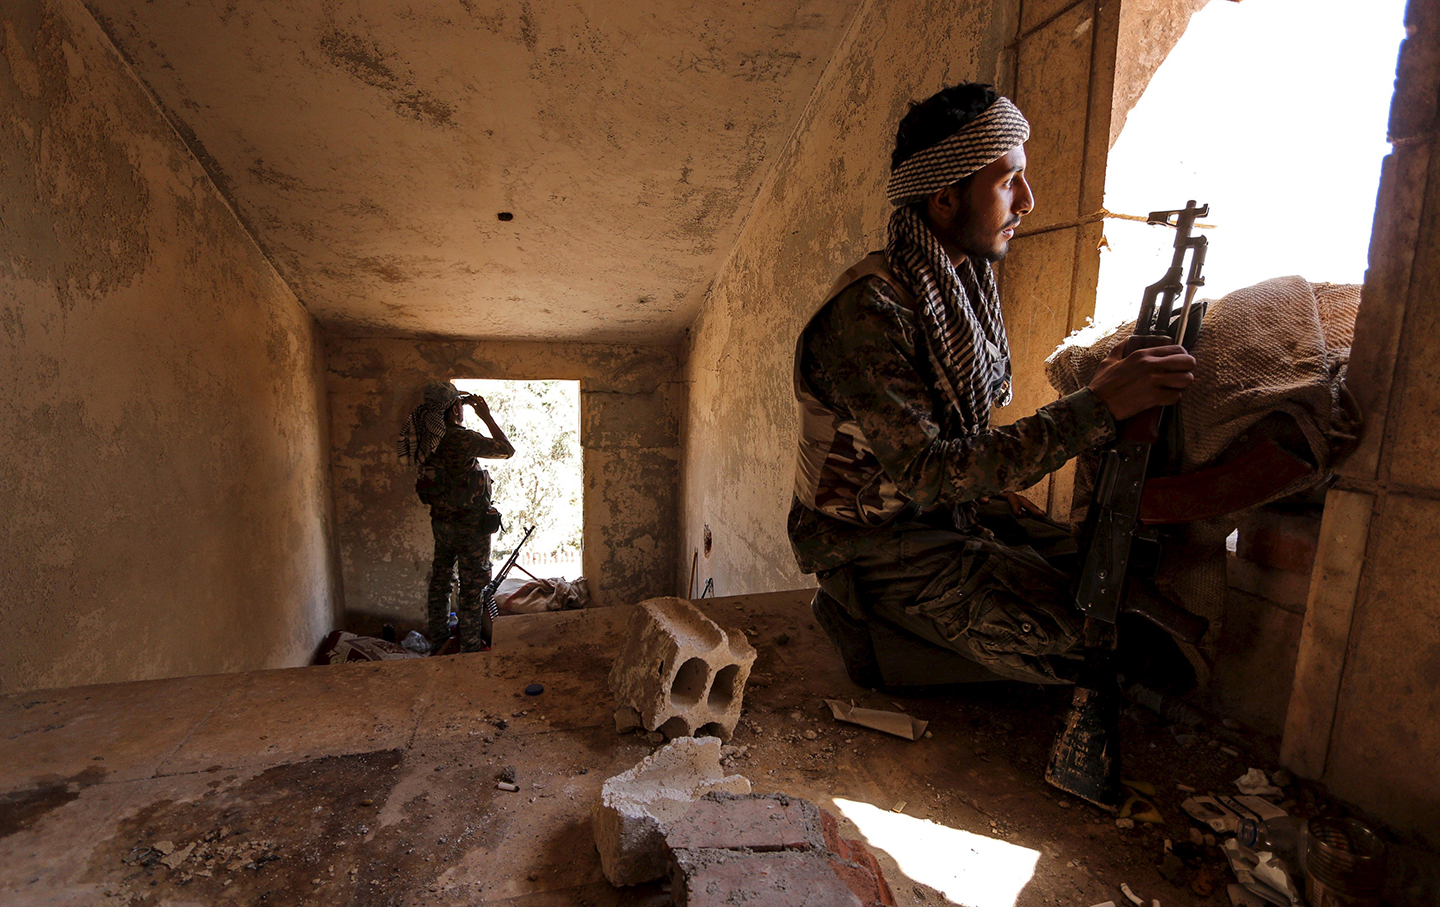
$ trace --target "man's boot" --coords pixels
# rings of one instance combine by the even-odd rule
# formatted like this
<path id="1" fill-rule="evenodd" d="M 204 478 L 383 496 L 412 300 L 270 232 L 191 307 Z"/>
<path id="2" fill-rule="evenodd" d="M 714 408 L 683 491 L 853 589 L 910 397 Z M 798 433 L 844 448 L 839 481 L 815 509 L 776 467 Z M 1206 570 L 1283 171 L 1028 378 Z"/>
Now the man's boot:
<path id="1" fill-rule="evenodd" d="M 839 602 L 823 590 L 818 590 L 812 602 L 812 610 L 817 622 L 840 653 L 850 679 L 859 686 L 873 689 L 883 685 L 883 678 L 875 654 L 868 625 L 850 616 Z"/>

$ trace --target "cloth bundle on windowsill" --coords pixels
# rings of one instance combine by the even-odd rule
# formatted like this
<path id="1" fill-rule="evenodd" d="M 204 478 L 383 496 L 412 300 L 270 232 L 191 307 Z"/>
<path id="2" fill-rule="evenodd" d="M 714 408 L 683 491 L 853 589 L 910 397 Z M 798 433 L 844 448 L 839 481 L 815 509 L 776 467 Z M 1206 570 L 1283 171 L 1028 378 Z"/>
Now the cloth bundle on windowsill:
<path id="1" fill-rule="evenodd" d="M 1277 278 L 1238 290 L 1208 304 L 1195 348 L 1196 378 L 1179 405 L 1183 436 L 1180 473 L 1194 472 L 1268 437 L 1317 466 L 1315 472 L 1272 494 L 1271 501 L 1299 494 L 1323 484 L 1338 461 L 1355 447 L 1361 418 L 1344 384 L 1361 292 L 1358 285 L 1312 284 L 1297 276 Z M 1207 643 L 1216 639 L 1226 587 L 1224 538 L 1236 528 L 1235 514 L 1189 524 L 1168 551 L 1155 584 L 1192 611 L 1213 621 Z M 1085 386 L 1110 350 L 1135 330 L 1133 321 L 1094 342 L 1066 341 L 1047 362 L 1047 379 L 1062 396 Z M 1083 521 L 1091 498 L 1098 457 L 1088 454 L 1077 461 L 1070 519 L 1078 526 Z"/>

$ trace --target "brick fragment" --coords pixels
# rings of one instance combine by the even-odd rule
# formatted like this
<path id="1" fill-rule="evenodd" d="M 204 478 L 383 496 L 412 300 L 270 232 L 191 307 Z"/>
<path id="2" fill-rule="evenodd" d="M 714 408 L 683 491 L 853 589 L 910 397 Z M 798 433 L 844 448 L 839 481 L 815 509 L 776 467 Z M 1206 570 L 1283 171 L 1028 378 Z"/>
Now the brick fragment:
<path id="1" fill-rule="evenodd" d="M 685 815 L 668 824 L 664 830 L 666 846 L 673 850 L 720 849 L 768 852 L 787 850 L 824 852 L 824 842 L 819 809 L 811 802 L 776 793 L 745 796 L 711 793 L 695 801 Z"/>
<path id="2" fill-rule="evenodd" d="M 863 907 L 862 902 L 832 870 L 826 858 L 809 853 L 786 852 L 757 854 L 720 850 L 686 850 L 677 852 L 672 889 L 678 907 L 733 907 L 739 903 L 749 907 Z"/>

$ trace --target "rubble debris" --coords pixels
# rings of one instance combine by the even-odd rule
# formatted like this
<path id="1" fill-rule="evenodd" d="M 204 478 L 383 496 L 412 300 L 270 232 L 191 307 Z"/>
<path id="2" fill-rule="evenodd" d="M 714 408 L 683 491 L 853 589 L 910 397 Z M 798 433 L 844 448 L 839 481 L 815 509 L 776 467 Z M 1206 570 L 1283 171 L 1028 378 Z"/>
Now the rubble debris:
<path id="1" fill-rule="evenodd" d="M 882 710 L 862 708 L 835 700 L 826 699 L 825 703 L 829 706 L 835 719 L 880 731 L 909 740 L 918 740 L 925 732 L 928 722 L 897 712 Z"/>
<path id="2" fill-rule="evenodd" d="M 739 719 L 745 685 L 757 654 L 741 630 L 723 630 L 692 604 L 676 597 L 650 599 L 639 604 L 626 627 L 626 642 L 616 658 L 609 676 L 609 686 L 620 707 L 629 706 L 639 714 L 643 728 L 671 739 L 698 734 L 729 740 Z"/>
<path id="3" fill-rule="evenodd" d="M 605 877 L 616 886 L 631 885 L 663 877 L 667 872 L 662 825 L 685 814 L 694 800 L 707 793 L 718 791 L 747 795 L 751 789 L 749 780 L 739 775 L 725 775 L 719 763 L 721 741 L 714 737 L 680 737 L 650 755 L 633 768 L 604 782 L 593 816 L 595 839 Z"/>
<path id="4" fill-rule="evenodd" d="M 499 775 L 500 780 L 512 784 L 518 783 L 518 770 L 513 764 L 504 766 Z"/>
<path id="5" fill-rule="evenodd" d="M 630 731 L 643 728 L 643 724 L 639 712 L 631 706 L 623 705 L 615 709 L 614 718 L 617 733 L 624 734 Z"/>
<path id="6" fill-rule="evenodd" d="M 867 907 L 893 907 L 896 903 L 875 857 L 861 841 L 841 839 L 837 819 L 808 801 L 778 793 L 741 796 L 713 793 L 698 799 L 684 816 L 666 826 L 664 837 L 671 868 L 672 892 L 678 907 L 707 907 L 740 903 L 858 904 Z M 804 902 L 795 899 L 803 891 Z"/>
<path id="7" fill-rule="evenodd" d="M 183 848 L 168 853 L 159 860 L 162 864 L 173 870 L 178 868 L 191 854 L 195 849 L 199 842 L 192 842 Z"/>

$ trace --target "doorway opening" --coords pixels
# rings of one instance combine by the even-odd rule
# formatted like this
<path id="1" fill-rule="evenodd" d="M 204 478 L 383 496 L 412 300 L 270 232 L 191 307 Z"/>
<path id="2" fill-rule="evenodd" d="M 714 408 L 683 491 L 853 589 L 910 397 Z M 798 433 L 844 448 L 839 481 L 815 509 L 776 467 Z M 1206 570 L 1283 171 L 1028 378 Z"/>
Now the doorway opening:
<path id="1" fill-rule="evenodd" d="M 493 537 L 491 558 L 497 570 L 511 554 L 529 526 L 536 527 L 516 563 L 537 578 L 574 580 L 581 576 L 583 552 L 583 464 L 580 445 L 579 381 L 569 380 L 459 379 L 452 381 L 459 390 L 483 396 L 495 420 L 516 450 L 511 459 L 482 461 L 494 481 L 493 503 L 503 516 L 504 528 Z M 468 406 L 465 413 L 466 428 L 487 432 Z M 511 578 L 525 578 L 512 572 Z"/>

